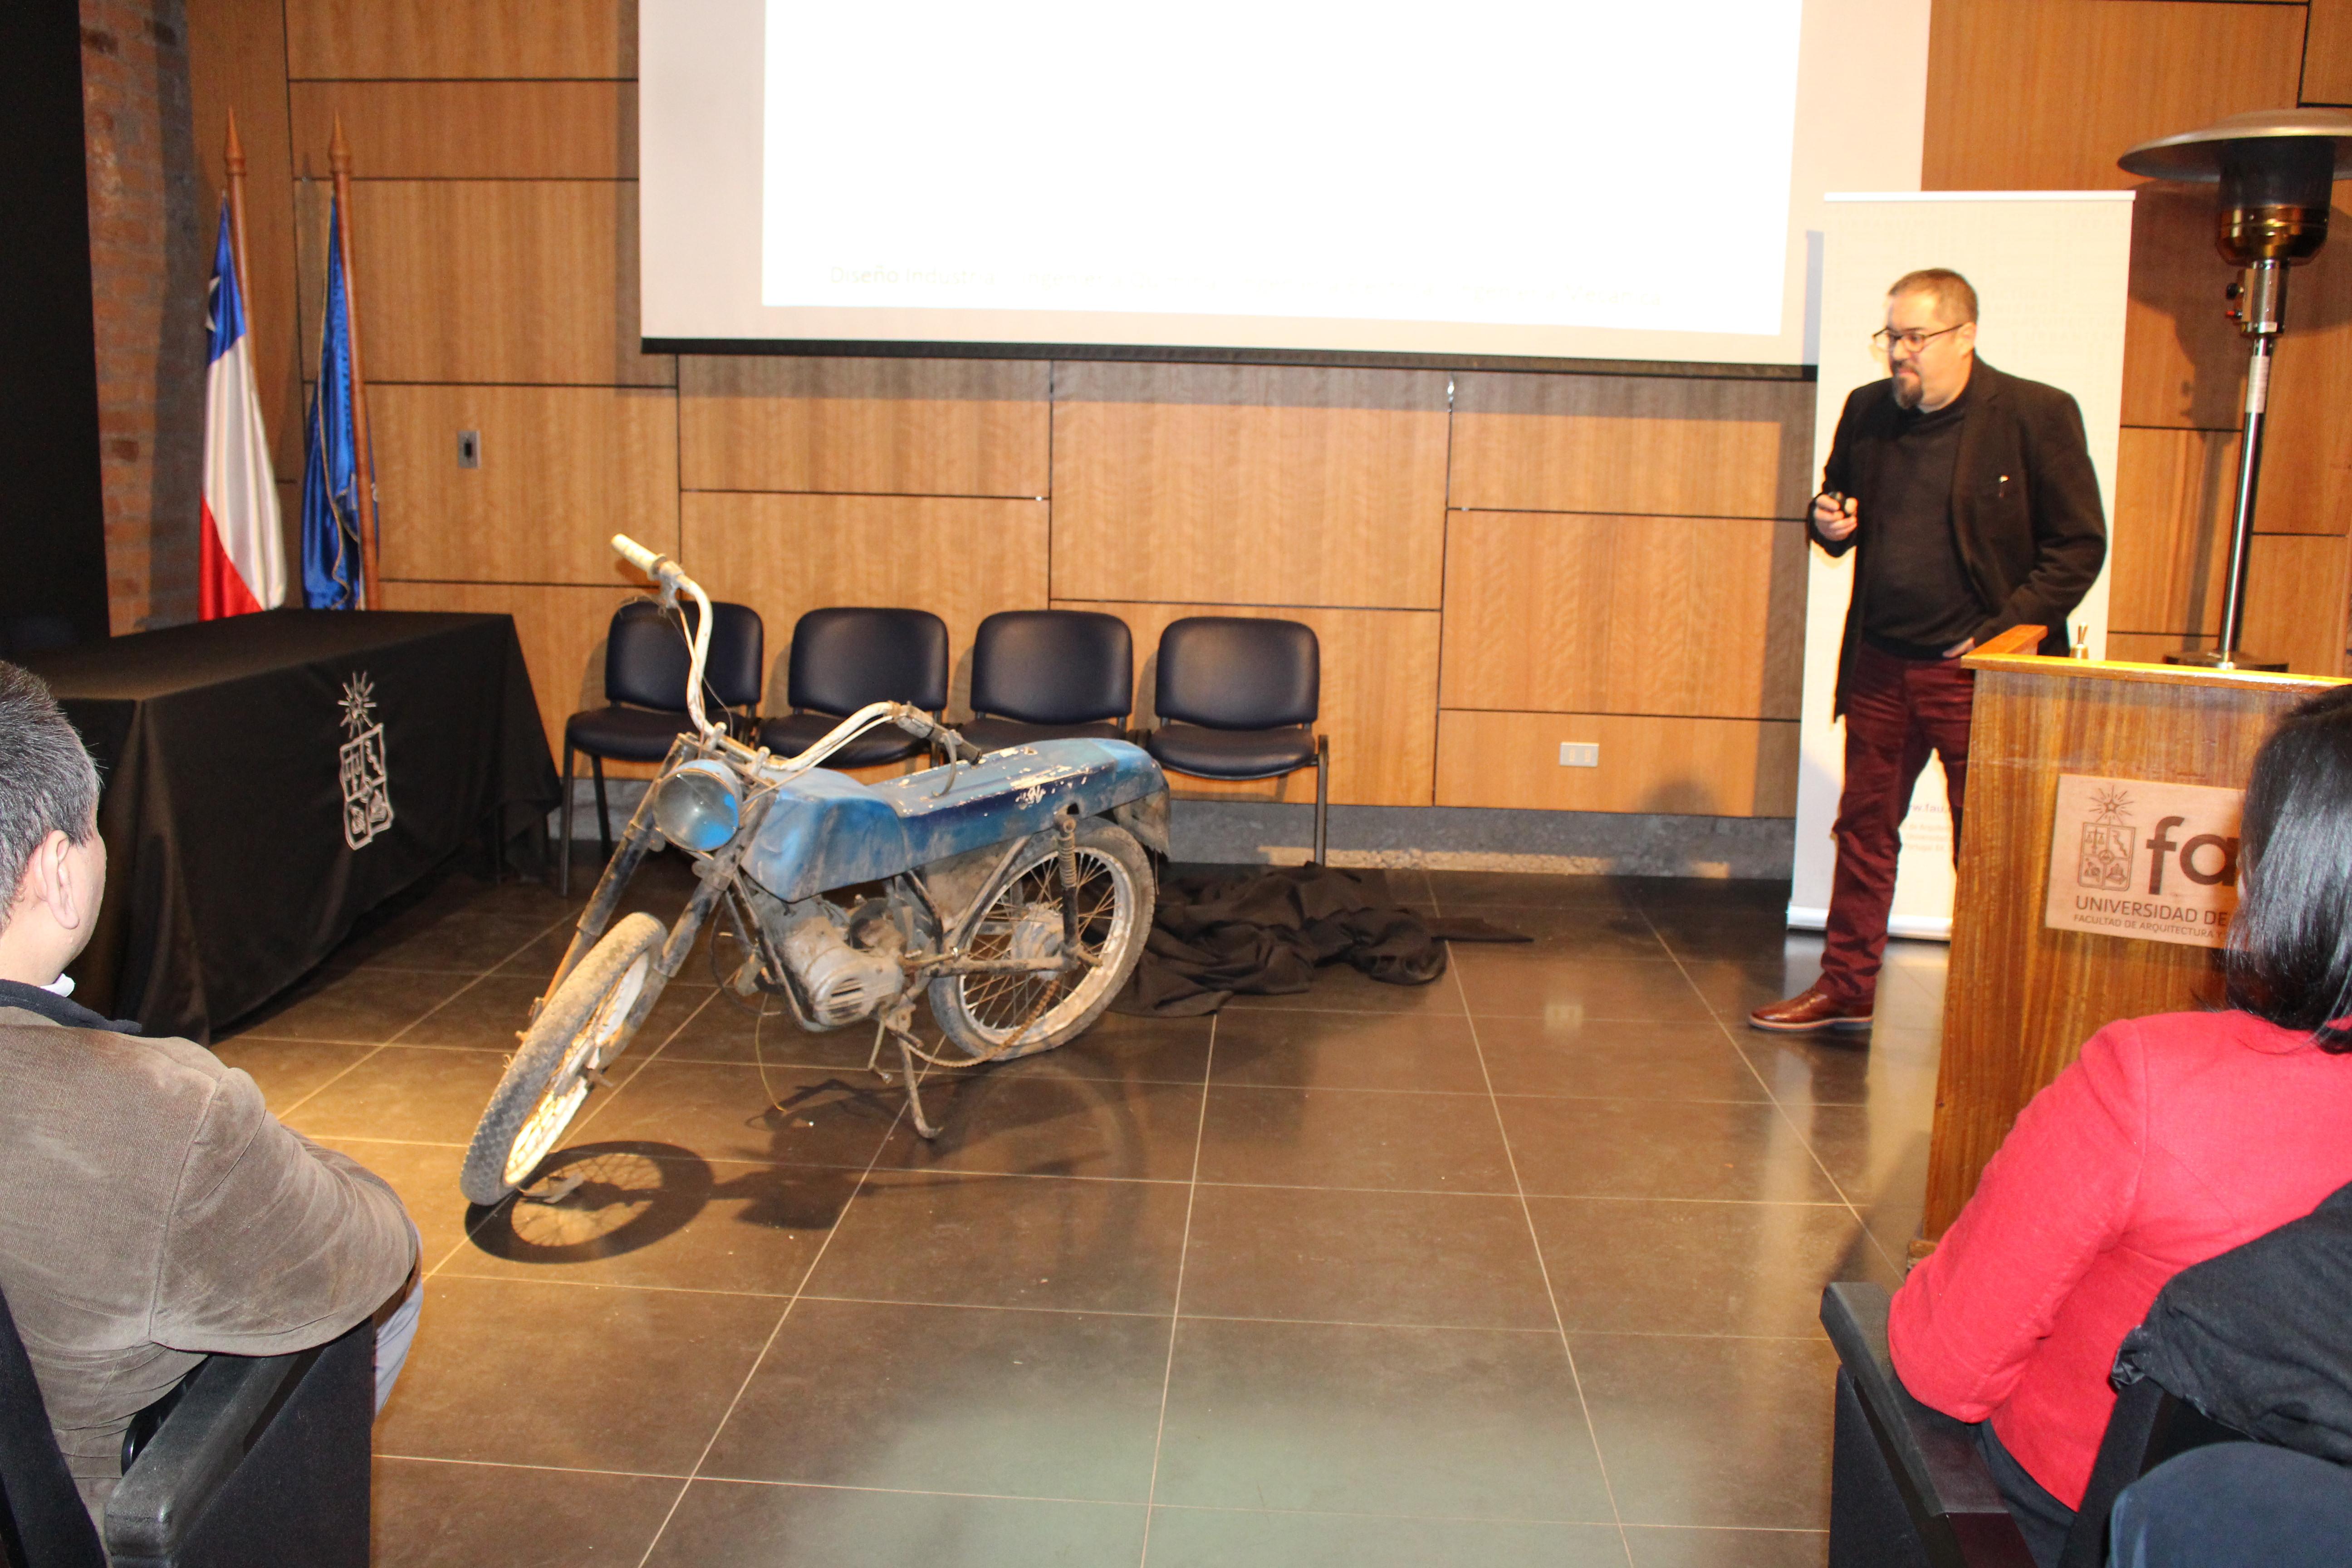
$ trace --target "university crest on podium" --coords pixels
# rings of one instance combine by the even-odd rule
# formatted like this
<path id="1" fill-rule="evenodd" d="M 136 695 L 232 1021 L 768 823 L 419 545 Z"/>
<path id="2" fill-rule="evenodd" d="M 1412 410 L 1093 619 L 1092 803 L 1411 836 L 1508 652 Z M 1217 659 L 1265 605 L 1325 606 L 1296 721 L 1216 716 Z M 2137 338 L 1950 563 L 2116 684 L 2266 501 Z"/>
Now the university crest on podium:
<path id="1" fill-rule="evenodd" d="M 2135 853 L 2134 832 L 2129 817 L 2130 795 L 2119 788 L 2098 789 L 2092 797 L 2092 815 L 2082 823 L 2077 886 L 2121 891 L 2130 885 Z"/>
<path id="2" fill-rule="evenodd" d="M 341 691 L 342 723 L 349 737 L 340 749 L 340 776 L 343 799 L 343 830 L 347 846 L 355 852 L 388 828 L 394 819 L 389 796 L 383 724 L 373 721 L 373 684 L 363 671 L 348 678 Z"/>

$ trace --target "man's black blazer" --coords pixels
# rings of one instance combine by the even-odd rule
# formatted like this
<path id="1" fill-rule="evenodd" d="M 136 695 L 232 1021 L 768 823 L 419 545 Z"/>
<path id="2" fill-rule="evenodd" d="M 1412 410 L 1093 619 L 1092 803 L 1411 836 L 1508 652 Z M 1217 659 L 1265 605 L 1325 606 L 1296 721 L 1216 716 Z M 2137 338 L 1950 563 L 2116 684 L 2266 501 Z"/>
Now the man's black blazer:
<path id="1" fill-rule="evenodd" d="M 2089 589 L 2104 563 L 2106 542 L 2104 512 L 2078 405 L 2063 390 L 2000 373 L 1979 357 L 1971 373 L 1954 472 L 1951 515 L 1963 570 L 1986 616 L 1972 636 L 1978 644 L 2017 625 L 2036 624 L 2049 628 L 2041 651 L 2062 656 L 2067 649 L 2066 618 Z M 1872 541 L 1876 469 L 1895 433 L 1898 407 L 1886 379 L 1851 393 L 1841 416 L 1824 473 L 1824 488 L 1856 499 L 1859 527 L 1843 542 L 1829 542 L 1814 531 L 1809 508 L 1807 531 L 1832 558 Z M 1835 712 L 1843 713 L 1849 669 L 1861 642 L 1865 610 L 1862 575 L 1858 573 L 1843 635 Z"/>

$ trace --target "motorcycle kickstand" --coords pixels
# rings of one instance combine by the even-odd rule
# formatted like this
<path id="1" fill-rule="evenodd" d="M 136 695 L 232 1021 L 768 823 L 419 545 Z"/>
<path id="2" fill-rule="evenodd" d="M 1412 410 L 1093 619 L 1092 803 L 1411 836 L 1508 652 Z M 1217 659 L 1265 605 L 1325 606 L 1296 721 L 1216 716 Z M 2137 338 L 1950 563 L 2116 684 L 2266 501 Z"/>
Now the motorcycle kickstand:
<path id="1" fill-rule="evenodd" d="M 935 1140 L 940 1130 L 927 1120 L 920 1097 L 918 1065 L 913 1049 L 909 1016 L 896 1017 L 886 1016 L 878 1021 L 875 1047 L 868 1064 L 887 1084 L 889 1075 L 877 1068 L 882 1038 L 886 1033 L 898 1044 L 902 1066 L 902 1079 L 912 1120 L 918 1134 L 927 1141 Z"/>
<path id="2" fill-rule="evenodd" d="M 906 1093 L 912 1120 L 917 1132 L 927 1141 L 936 1140 L 940 1130 L 927 1121 L 920 1098 L 916 1063 L 906 1037 L 897 1037 L 901 1057 Z"/>

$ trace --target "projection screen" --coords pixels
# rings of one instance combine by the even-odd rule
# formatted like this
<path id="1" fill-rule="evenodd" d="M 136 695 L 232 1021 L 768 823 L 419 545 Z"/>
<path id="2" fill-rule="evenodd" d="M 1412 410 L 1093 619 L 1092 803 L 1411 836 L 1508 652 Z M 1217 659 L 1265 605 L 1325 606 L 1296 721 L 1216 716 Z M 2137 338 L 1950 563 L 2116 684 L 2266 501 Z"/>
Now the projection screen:
<path id="1" fill-rule="evenodd" d="M 640 0 L 641 330 L 649 350 L 712 352 L 834 344 L 1182 349 L 1772 363 L 1808 363 L 1809 238 L 1825 190 L 1917 188 L 1928 0 L 1684 0 L 1669 5 L 1470 0 L 1410 7 L 1312 0 L 1197 0 L 1183 8 L 1041 0 L 1008 6 L 909 0 L 880 7 L 785 0 Z"/>

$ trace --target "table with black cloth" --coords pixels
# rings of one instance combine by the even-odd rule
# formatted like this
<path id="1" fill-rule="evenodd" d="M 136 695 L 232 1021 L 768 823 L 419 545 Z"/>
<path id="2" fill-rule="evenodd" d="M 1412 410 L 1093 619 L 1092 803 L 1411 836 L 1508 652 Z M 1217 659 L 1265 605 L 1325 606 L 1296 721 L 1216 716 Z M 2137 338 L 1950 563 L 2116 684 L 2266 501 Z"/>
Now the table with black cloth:
<path id="1" fill-rule="evenodd" d="M 214 1028 L 260 1005 L 325 959 L 362 915 L 470 842 L 501 847 L 520 833 L 537 840 L 560 788 L 511 618 L 499 615 L 281 610 L 112 638 L 26 660 L 55 692 L 101 766 L 100 828 L 110 856 L 104 903 L 91 944 L 70 969 L 79 1002 L 145 1028 L 208 1042 Z"/>

